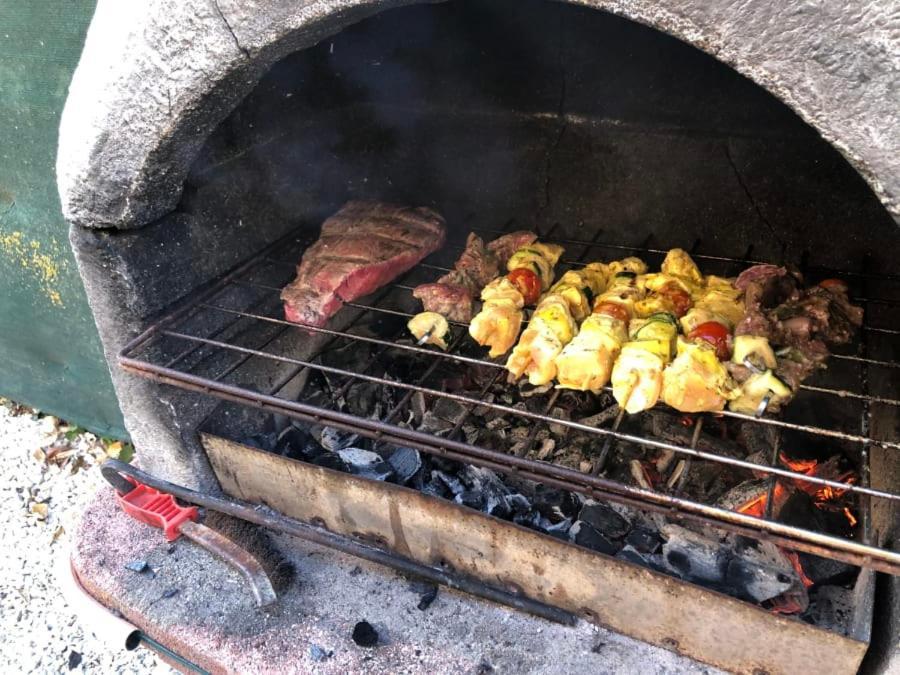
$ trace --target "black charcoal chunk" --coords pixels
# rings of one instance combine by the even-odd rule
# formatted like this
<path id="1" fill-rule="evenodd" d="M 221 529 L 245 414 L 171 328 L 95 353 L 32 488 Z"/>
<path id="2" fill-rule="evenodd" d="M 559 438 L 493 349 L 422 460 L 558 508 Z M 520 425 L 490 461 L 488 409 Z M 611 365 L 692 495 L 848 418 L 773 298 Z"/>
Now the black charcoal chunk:
<path id="1" fill-rule="evenodd" d="M 466 490 L 466 486 L 457 478 L 447 473 L 435 469 L 432 473 L 432 479 L 442 482 L 450 492 L 455 496 L 461 494 Z"/>
<path id="2" fill-rule="evenodd" d="M 455 502 L 474 509 L 481 510 L 484 504 L 484 502 L 482 494 L 473 490 L 466 490 L 455 496 Z"/>
<path id="3" fill-rule="evenodd" d="M 646 567 L 660 572 L 669 573 L 669 571 L 664 564 L 661 555 L 642 552 L 627 544 L 616 554 L 616 558 Z"/>
<path id="4" fill-rule="evenodd" d="M 790 589 L 796 581 L 794 577 L 779 569 L 739 557 L 735 557 L 729 560 L 726 570 L 726 585 L 732 594 L 742 599 L 757 602 L 762 602 L 775 598 Z"/>
<path id="5" fill-rule="evenodd" d="M 720 584 L 724 582 L 729 556 L 718 542 L 677 525 L 669 524 L 664 527 L 663 535 L 666 539 L 663 549 L 663 559 L 670 572 L 690 581 Z"/>
<path id="6" fill-rule="evenodd" d="M 373 480 L 384 481 L 392 477 L 394 473 L 390 465 L 386 462 L 375 452 L 359 448 L 347 448 L 336 451 L 338 455 L 348 467 L 349 473 Z"/>
<path id="7" fill-rule="evenodd" d="M 662 539 L 658 533 L 646 527 L 638 525 L 633 528 L 625 538 L 625 543 L 640 553 L 652 554 L 657 552 L 662 544 Z"/>
<path id="8" fill-rule="evenodd" d="M 359 435 L 346 432 L 330 427 L 323 427 L 320 432 L 318 440 L 322 447 L 329 451 L 334 452 L 349 447 L 358 440 Z"/>
<path id="9" fill-rule="evenodd" d="M 268 432 L 251 435 L 243 440 L 244 444 L 267 451 L 271 451 L 276 447 L 277 439 L 275 432 Z"/>
<path id="10" fill-rule="evenodd" d="M 603 553 L 610 555 L 615 555 L 620 548 L 620 545 L 612 541 L 587 523 L 582 521 L 577 521 L 571 527 L 568 532 L 569 540 L 581 546 Z"/>
<path id="11" fill-rule="evenodd" d="M 438 585 L 431 585 L 426 591 L 421 594 L 419 602 L 417 606 L 419 610 L 424 611 L 434 602 L 438 594 Z"/>
<path id="12" fill-rule="evenodd" d="M 387 460 L 395 474 L 397 481 L 401 483 L 405 483 L 412 479 L 422 468 L 422 459 L 419 451 L 413 448 L 403 447 L 398 447 L 390 455 Z"/>
<path id="13" fill-rule="evenodd" d="M 284 430 L 278 437 L 275 447 L 276 453 L 288 458 L 301 460 L 321 454 L 323 450 L 313 437 L 307 430 L 291 425 Z"/>
<path id="14" fill-rule="evenodd" d="M 505 498 L 506 505 L 510 513 L 522 515 L 527 514 L 532 508 L 530 501 L 522 494 L 517 493 L 515 494 L 507 495 Z"/>
<path id="15" fill-rule="evenodd" d="M 352 634 L 353 641 L 359 646 L 369 648 L 376 646 L 379 640 L 379 636 L 377 631 L 371 624 L 366 621 L 359 621 L 354 627 Z"/>
<path id="16" fill-rule="evenodd" d="M 616 539 L 624 537 L 631 527 L 631 523 L 606 503 L 595 502 L 584 504 L 579 515 L 579 520 L 586 522 L 609 538 Z"/>
<path id="17" fill-rule="evenodd" d="M 549 535 L 564 540 L 568 540 L 568 533 L 572 526 L 572 521 L 569 517 L 564 520 L 556 523 L 550 524 L 544 528 L 544 532 Z"/>
<path id="18" fill-rule="evenodd" d="M 816 585 L 843 585 L 853 581 L 859 572 L 859 568 L 844 562 L 800 552 L 798 556 L 805 575 Z"/>
<path id="19" fill-rule="evenodd" d="M 310 462 L 315 465 L 342 472 L 348 472 L 349 469 L 346 463 L 336 454 L 329 452 L 323 452 L 323 453 L 315 457 L 310 458 Z"/>
<path id="20" fill-rule="evenodd" d="M 73 670 L 79 666 L 82 662 L 82 654 L 74 650 L 70 650 L 68 656 L 67 663 L 67 667 L 69 671 Z"/>

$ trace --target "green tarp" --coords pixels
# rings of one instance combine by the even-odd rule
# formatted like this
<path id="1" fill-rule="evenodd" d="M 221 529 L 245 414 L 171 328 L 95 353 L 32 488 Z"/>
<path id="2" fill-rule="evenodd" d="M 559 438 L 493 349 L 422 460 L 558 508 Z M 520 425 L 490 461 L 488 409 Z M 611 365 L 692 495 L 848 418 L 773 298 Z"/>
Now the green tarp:
<path id="1" fill-rule="evenodd" d="M 123 435 L 122 421 L 93 321 L 67 240 L 67 228 L 60 211 L 54 170 L 59 121 L 71 76 L 78 60 L 95 3 L 89 0 L 0 0 L 0 394 L 108 435 Z"/>

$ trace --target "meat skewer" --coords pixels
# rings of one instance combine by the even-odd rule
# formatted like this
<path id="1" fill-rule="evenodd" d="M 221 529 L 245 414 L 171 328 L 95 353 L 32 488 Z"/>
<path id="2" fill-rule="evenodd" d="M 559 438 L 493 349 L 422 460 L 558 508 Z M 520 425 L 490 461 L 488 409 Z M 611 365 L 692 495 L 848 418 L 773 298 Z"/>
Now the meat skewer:
<path id="1" fill-rule="evenodd" d="M 613 394 L 620 407 L 632 414 L 651 408 L 656 404 L 662 391 L 664 370 L 673 358 L 678 330 L 678 318 L 686 314 L 693 302 L 692 297 L 702 286 L 702 276 L 693 260 L 683 249 L 671 249 L 662 263 L 660 273 L 645 276 L 638 280 L 638 286 L 649 291 L 644 299 L 635 303 L 635 313 L 639 316 L 629 322 L 629 340 L 623 346 L 611 374 Z"/>
<path id="2" fill-rule="evenodd" d="M 537 386 L 549 383 L 557 376 L 556 359 L 577 332 L 578 322 L 590 313 L 592 299 L 605 289 L 609 273 L 609 267 L 602 263 L 592 263 L 576 271 L 569 271 L 542 297 L 528 325 L 505 365 L 510 373 L 510 380 L 514 381 L 527 374 L 531 384 Z"/>
<path id="3" fill-rule="evenodd" d="M 727 402 L 739 396 L 740 392 L 724 364 L 731 358 L 733 326 L 743 317 L 743 306 L 739 300 L 740 292 L 729 280 L 710 275 L 705 280 L 694 305 L 679 321 L 687 337 L 678 337 L 675 359 L 664 370 L 662 397 L 665 403 L 682 412 L 721 411 Z"/>
<path id="4" fill-rule="evenodd" d="M 608 265 L 611 278 L 607 290 L 596 298 L 592 314 L 584 320 L 577 335 L 564 348 L 556 360 L 558 386 L 562 388 L 599 393 L 608 382 L 615 361 L 623 344 L 628 338 L 628 323 L 634 314 L 634 303 L 644 295 L 636 286 L 636 275 L 646 273 L 646 265 L 637 258 L 627 258 Z"/>
<path id="5" fill-rule="evenodd" d="M 490 346 L 489 357 L 497 357 L 507 352 L 515 343 L 521 328 L 524 306 L 536 303 L 542 291 L 549 289 L 554 277 L 554 268 L 564 250 L 561 246 L 536 242 L 517 250 L 511 255 L 507 263 L 508 274 L 489 283 L 480 294 L 483 304 L 482 310 L 471 320 L 469 334 L 482 346 Z"/>
<path id="6" fill-rule="evenodd" d="M 497 277 L 515 251 L 534 242 L 537 237 L 535 233 L 528 231 L 518 231 L 504 235 L 485 245 L 482 239 L 473 233 L 469 233 L 464 251 L 455 263 L 453 269 L 439 278 L 436 282 L 418 285 L 413 291 L 413 296 L 422 300 L 424 311 L 438 313 L 451 321 L 467 323 L 472 319 L 472 307 L 474 299 L 489 282 Z"/>

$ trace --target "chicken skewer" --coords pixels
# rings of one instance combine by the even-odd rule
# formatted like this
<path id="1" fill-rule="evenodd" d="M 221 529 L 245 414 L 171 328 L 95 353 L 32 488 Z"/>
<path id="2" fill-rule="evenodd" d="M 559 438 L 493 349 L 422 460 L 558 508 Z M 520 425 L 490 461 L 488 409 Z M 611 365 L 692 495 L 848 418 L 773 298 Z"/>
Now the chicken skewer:
<path id="1" fill-rule="evenodd" d="M 489 357 L 497 357 L 506 353 L 515 343 L 521 328 L 524 306 L 536 303 L 541 292 L 549 289 L 554 277 L 553 270 L 564 250 L 561 246 L 536 242 L 517 250 L 509 259 L 507 266 L 509 272 L 506 276 L 497 278 L 486 286 L 481 293 L 483 308 L 472 320 L 469 327 L 469 334 L 481 345 L 490 347 Z"/>
<path id="2" fill-rule="evenodd" d="M 623 344 L 628 338 L 628 323 L 634 314 L 634 305 L 643 295 L 636 283 L 636 276 L 646 272 L 646 265 L 637 258 L 627 258 L 608 265 L 611 277 L 607 290 L 596 298 L 592 314 L 584 320 L 577 335 L 564 348 L 556 360 L 558 387 L 597 393 L 608 383 L 613 366 Z"/>
<path id="3" fill-rule="evenodd" d="M 693 296 L 702 287 L 703 277 L 693 260 L 683 249 L 671 249 L 662 263 L 660 273 L 648 275 L 638 279 L 638 286 L 648 291 L 645 298 L 635 303 L 636 317 L 629 322 L 629 341 L 624 344 L 613 368 L 611 376 L 614 397 L 619 405 L 631 415 L 656 405 L 662 391 L 664 370 L 673 359 L 678 328 L 677 319 L 687 313 L 693 302 Z"/>
<path id="4" fill-rule="evenodd" d="M 664 370 L 662 397 L 665 403 L 682 412 L 718 411 L 723 409 L 727 401 L 737 398 L 741 393 L 725 365 L 731 356 L 733 341 L 732 335 L 736 323 L 744 316 L 739 292 L 728 279 L 710 276 L 705 281 L 694 306 L 679 320 L 686 337 L 678 337 L 675 360 Z"/>
<path id="5" fill-rule="evenodd" d="M 528 376 L 530 383 L 537 386 L 549 383 L 556 377 L 556 358 L 577 332 L 577 321 L 588 315 L 593 298 L 605 289 L 609 273 L 608 266 L 602 263 L 592 263 L 580 269 L 569 271 L 541 299 L 528 325 L 508 360 L 506 366 L 510 373 L 510 380 L 515 381 L 524 375 Z"/>

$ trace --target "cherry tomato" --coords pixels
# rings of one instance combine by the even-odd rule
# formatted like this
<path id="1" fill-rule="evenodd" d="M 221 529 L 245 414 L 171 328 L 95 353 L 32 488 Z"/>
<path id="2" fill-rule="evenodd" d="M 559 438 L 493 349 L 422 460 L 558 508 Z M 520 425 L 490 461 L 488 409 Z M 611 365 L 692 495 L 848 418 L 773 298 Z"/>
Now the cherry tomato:
<path id="1" fill-rule="evenodd" d="M 672 305 L 673 313 L 679 318 L 685 315 L 692 305 L 692 300 L 690 294 L 686 291 L 676 282 L 670 281 L 662 286 L 658 292 L 668 300 Z"/>
<path id="2" fill-rule="evenodd" d="M 827 290 L 846 293 L 848 290 L 847 284 L 841 280 L 832 278 L 823 280 L 817 285 Z"/>
<path id="3" fill-rule="evenodd" d="M 520 268 L 508 273 L 508 280 L 519 290 L 522 295 L 526 305 L 534 305 L 540 296 L 542 286 L 541 281 L 536 273 L 530 269 Z"/>
<path id="4" fill-rule="evenodd" d="M 731 349 L 729 343 L 730 332 L 726 326 L 716 321 L 711 321 L 700 324 L 692 331 L 688 335 L 689 339 L 699 339 L 704 340 L 715 347 L 717 357 L 722 361 L 727 360 L 730 356 Z"/>
<path id="5" fill-rule="evenodd" d="M 617 303 L 598 299 L 593 308 L 593 313 L 605 315 L 627 323 L 628 321 L 628 311 L 621 305 Z"/>

